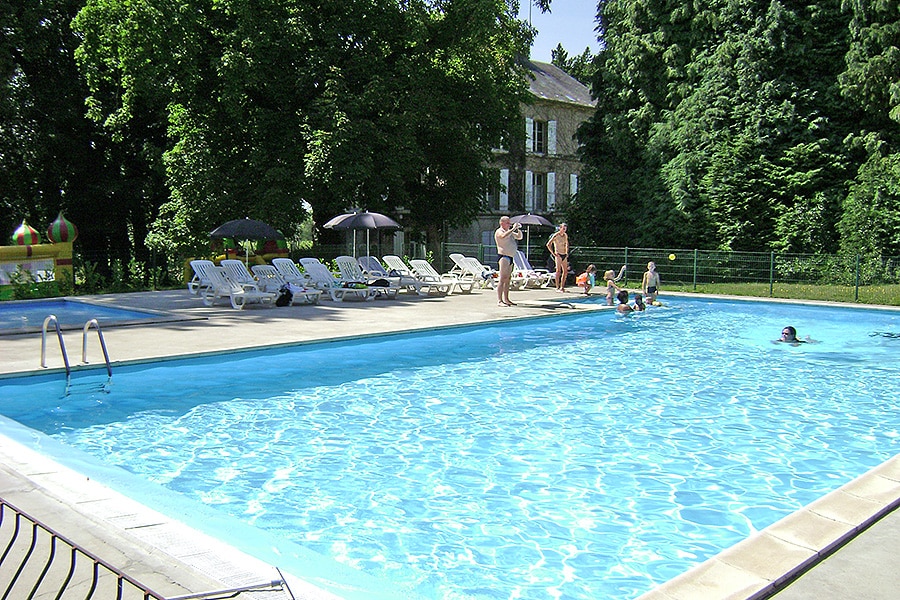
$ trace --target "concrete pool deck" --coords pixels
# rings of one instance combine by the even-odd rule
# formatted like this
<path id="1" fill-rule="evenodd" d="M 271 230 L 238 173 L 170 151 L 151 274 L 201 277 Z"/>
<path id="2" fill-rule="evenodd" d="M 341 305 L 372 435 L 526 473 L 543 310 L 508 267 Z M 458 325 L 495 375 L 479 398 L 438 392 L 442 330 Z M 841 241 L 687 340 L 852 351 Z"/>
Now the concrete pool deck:
<path id="1" fill-rule="evenodd" d="M 872 471 L 677 578 L 642 596 L 644 600 L 765 598 L 777 594 L 778 600 L 803 600 L 852 597 L 877 600 L 896 597 L 900 584 L 900 511 L 893 511 L 900 503 L 900 457 L 896 457 Z M 103 328 L 114 372 L 116 363 L 238 349 L 514 319 L 610 309 L 567 303 L 578 294 L 560 295 L 549 289 L 512 292 L 516 307 L 499 307 L 492 289 L 443 298 L 400 295 L 399 299 L 270 308 L 251 306 L 240 312 L 223 303 L 208 308 L 184 289 L 78 298 L 114 306 L 162 311 L 186 320 Z M 52 461 L 7 436 L 0 436 L 0 496 L 126 571 L 132 577 L 169 596 L 255 584 L 277 578 L 274 568 L 135 502 Z M 0 376 L 40 370 L 41 334 L 0 336 Z M 337 598 L 312 581 L 288 580 L 296 598 L 323 599 Z M 72 366 L 81 360 L 82 330 L 62 332 Z M 62 372 L 63 364 L 55 334 L 47 336 L 47 372 Z M 96 331 L 89 331 L 87 356 L 92 366 L 103 365 Z"/>

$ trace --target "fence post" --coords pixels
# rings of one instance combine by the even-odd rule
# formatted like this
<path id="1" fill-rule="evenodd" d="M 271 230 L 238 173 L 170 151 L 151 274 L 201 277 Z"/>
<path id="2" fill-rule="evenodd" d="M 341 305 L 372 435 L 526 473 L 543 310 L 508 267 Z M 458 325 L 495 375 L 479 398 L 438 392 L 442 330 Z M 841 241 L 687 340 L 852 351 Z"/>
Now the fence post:
<path id="1" fill-rule="evenodd" d="M 855 263 L 856 261 L 855 270 L 855 287 L 854 302 L 859 302 L 859 294 L 860 272 L 860 255 L 857 253 Z"/>
<path id="2" fill-rule="evenodd" d="M 775 256 L 774 251 L 770 251 L 770 288 L 769 293 L 770 297 L 773 297 L 774 271 L 774 266 L 775 262 L 774 258 Z"/>
<path id="3" fill-rule="evenodd" d="M 628 279 L 628 273 L 627 269 L 628 259 L 628 247 L 626 246 L 624 250 L 624 263 L 626 266 L 625 275 L 625 279 L 623 283 L 623 287 L 627 287 Z"/>
<path id="4" fill-rule="evenodd" d="M 693 291 L 696 292 L 697 288 L 698 254 L 698 249 L 695 248 L 693 252 Z"/>

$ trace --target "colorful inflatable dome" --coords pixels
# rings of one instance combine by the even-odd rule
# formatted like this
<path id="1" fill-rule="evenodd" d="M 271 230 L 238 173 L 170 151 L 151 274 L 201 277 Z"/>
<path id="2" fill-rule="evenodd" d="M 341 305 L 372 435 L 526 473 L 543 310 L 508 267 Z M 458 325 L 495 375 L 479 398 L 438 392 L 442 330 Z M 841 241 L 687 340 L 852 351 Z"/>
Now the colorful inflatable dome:
<path id="1" fill-rule="evenodd" d="M 53 243 L 70 242 L 74 242 L 78 235 L 77 227 L 63 216 L 61 211 L 56 219 L 51 223 L 47 230 L 47 238 Z"/>
<path id="2" fill-rule="evenodd" d="M 35 229 L 31 227 L 23 220 L 22 224 L 14 232 L 11 237 L 12 241 L 17 245 L 26 246 L 40 244 L 40 238 L 39 234 Z"/>

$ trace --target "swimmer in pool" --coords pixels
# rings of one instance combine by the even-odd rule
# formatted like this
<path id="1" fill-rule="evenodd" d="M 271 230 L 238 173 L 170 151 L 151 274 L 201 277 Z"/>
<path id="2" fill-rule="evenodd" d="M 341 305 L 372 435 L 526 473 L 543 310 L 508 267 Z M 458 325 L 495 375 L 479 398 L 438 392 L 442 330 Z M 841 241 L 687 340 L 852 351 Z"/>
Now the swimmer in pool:
<path id="1" fill-rule="evenodd" d="M 804 339 L 798 339 L 796 329 L 792 326 L 785 326 L 782 330 L 780 339 L 774 340 L 774 343 L 788 343 L 792 345 L 798 345 L 802 343 L 814 342 L 808 336 Z"/>
<path id="2" fill-rule="evenodd" d="M 629 298 L 629 292 L 626 290 L 620 290 L 617 295 L 617 298 L 619 302 L 618 306 L 616 308 L 617 312 L 625 314 L 631 313 L 634 309 L 628 304 Z"/>
<path id="3" fill-rule="evenodd" d="M 635 293 L 634 299 L 633 310 L 636 311 L 645 311 L 646 307 L 641 293 Z"/>

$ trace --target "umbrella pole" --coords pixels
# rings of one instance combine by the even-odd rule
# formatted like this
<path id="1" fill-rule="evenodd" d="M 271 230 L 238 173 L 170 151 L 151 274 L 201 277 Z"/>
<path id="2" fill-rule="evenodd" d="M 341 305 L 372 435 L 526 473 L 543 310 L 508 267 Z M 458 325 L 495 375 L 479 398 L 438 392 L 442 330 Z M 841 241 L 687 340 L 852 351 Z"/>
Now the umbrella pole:
<path id="1" fill-rule="evenodd" d="M 529 260 L 530 262 L 530 225 L 526 227 L 526 256 Z"/>

